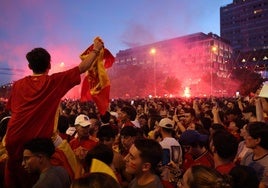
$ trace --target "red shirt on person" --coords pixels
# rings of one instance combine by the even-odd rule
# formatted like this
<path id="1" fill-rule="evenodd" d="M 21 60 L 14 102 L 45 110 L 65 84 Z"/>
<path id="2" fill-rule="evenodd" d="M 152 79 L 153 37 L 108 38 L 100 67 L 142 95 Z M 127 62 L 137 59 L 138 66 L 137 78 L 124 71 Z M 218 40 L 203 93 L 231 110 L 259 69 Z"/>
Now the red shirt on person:
<path id="1" fill-rule="evenodd" d="M 71 148 L 74 150 L 81 146 L 82 147 L 89 151 L 90 150 L 98 144 L 99 143 L 95 141 L 90 139 L 91 138 L 85 139 L 83 139 L 75 138 L 71 140 L 70 143 Z"/>
<path id="2" fill-rule="evenodd" d="M 185 158 L 183 165 L 184 172 L 185 171 L 189 168 L 194 165 L 202 165 L 214 168 L 214 160 L 212 155 L 207 151 L 202 154 L 202 155 L 195 159 L 193 159 L 192 155 L 188 153 L 185 153 L 184 159 Z"/>
<path id="3" fill-rule="evenodd" d="M 236 166 L 236 164 L 232 162 L 222 165 L 217 166 L 215 169 L 222 174 L 229 174 L 229 172 L 230 172 L 232 168 Z"/>
<path id="4" fill-rule="evenodd" d="M 62 72 L 49 75 L 44 74 L 39 76 L 28 76 L 20 80 L 16 81 L 13 85 L 10 97 L 7 104 L 7 109 L 11 110 L 11 118 L 8 125 L 5 142 L 9 157 L 7 163 L 5 181 L 8 187 L 16 187 L 17 182 L 27 182 L 23 176 L 24 172 L 21 166 L 22 160 L 23 147 L 26 142 L 37 137 L 48 138 L 52 138 L 55 123 L 55 119 L 60 102 L 62 98 L 71 88 L 80 83 L 80 72 L 78 67 Z"/>

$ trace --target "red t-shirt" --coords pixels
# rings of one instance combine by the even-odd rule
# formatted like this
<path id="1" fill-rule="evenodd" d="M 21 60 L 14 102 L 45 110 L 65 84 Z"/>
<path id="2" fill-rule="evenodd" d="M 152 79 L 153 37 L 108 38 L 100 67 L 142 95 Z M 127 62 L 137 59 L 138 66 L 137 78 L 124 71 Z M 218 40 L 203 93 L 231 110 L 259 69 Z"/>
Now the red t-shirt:
<path id="1" fill-rule="evenodd" d="M 229 174 L 229 172 L 230 172 L 232 168 L 236 166 L 236 164 L 232 162 L 230 162 L 230 163 L 222 165 L 216 167 L 216 170 L 222 174 Z"/>
<path id="2" fill-rule="evenodd" d="M 99 143 L 95 141 L 90 139 L 83 139 L 81 140 L 77 138 L 74 138 L 74 139 L 70 141 L 70 145 L 73 150 L 74 150 L 81 146 L 82 147 L 89 151 L 93 148 Z"/>
<path id="3" fill-rule="evenodd" d="M 22 187 L 31 187 L 29 181 L 33 177 L 27 177 L 21 165 L 22 159 L 23 147 L 26 142 L 36 137 L 51 138 L 53 133 L 53 129 L 55 125 L 55 117 L 61 98 L 73 87 L 81 82 L 79 67 L 75 67 L 75 68 L 62 72 L 50 75 L 28 76 L 20 80 L 16 81 L 13 85 L 10 97 L 7 104 L 7 109 L 11 110 L 11 118 L 9 121 L 6 136 L 6 147 L 8 154 L 7 168 L 5 170 L 5 183 L 7 187 L 17 187 L 19 184 Z"/>
<path id="4" fill-rule="evenodd" d="M 55 122 L 55 116 L 61 99 L 71 88 L 80 83 L 80 72 L 78 67 L 62 72 L 50 75 L 32 76 L 28 76 L 14 83 L 12 88 L 11 95 L 7 104 L 7 108 L 11 110 L 11 118 L 8 125 L 6 136 L 6 147 L 10 157 L 19 159 L 22 158 L 23 146 L 26 142 L 36 137 L 50 138 L 52 135 Z"/>
<path id="5" fill-rule="evenodd" d="M 193 159 L 192 156 L 188 153 L 186 153 L 184 157 L 185 159 L 183 164 L 183 168 L 185 171 L 189 168 L 194 165 L 202 165 L 214 168 L 214 160 L 212 155 L 207 151 L 205 153 L 198 157 L 199 158 Z"/>

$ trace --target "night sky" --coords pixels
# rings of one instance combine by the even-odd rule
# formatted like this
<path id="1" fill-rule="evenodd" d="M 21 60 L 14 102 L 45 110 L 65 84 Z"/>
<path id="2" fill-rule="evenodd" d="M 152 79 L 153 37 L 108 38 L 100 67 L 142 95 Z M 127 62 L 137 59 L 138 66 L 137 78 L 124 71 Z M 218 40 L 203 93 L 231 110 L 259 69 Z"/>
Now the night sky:
<path id="1" fill-rule="evenodd" d="M 210 32 L 220 35 L 220 7 L 232 3 L 232 0 L 123 0 L 80 0 L 76 1 L 72 0 L 1 0 L 0 13 L 0 44 L 1 48 L 0 53 L 0 85 L 19 79 L 30 74 L 25 57 L 26 53 L 36 47 L 42 47 L 47 49 L 50 53 L 52 57 L 52 68 L 50 73 L 57 72 L 76 65 L 80 62 L 79 56 L 84 49 L 88 47 L 96 36 L 100 36 L 104 41 L 106 46 L 115 56 L 118 51 L 136 46 L 199 32 L 209 33 Z"/>

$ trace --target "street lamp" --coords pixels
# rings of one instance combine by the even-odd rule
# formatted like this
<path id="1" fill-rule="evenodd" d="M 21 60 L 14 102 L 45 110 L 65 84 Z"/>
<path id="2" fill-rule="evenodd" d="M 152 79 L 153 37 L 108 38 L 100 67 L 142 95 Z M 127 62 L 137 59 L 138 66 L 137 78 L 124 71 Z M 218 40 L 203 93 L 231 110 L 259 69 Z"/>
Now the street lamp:
<path id="1" fill-rule="evenodd" d="M 213 58 L 214 60 L 213 56 L 217 50 L 217 46 L 212 46 L 211 49 L 210 53 L 211 53 L 210 68 L 211 69 L 210 72 L 210 94 L 212 97 L 213 85 L 212 87 L 213 83 Z"/>
<path id="2" fill-rule="evenodd" d="M 154 73 L 153 72 L 154 76 L 153 74 L 154 80 L 154 95 L 156 98 L 156 66 L 155 59 L 156 49 L 154 48 L 153 47 L 150 51 L 151 56 L 152 54 L 153 59 Z"/>

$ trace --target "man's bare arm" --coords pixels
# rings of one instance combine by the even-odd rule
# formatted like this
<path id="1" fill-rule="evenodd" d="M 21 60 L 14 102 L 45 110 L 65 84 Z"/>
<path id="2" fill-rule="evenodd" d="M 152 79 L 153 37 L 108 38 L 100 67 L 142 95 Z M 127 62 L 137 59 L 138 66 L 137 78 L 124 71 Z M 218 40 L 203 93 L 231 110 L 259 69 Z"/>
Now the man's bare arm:
<path id="1" fill-rule="evenodd" d="M 98 56 L 98 55 L 100 51 L 104 46 L 102 41 L 100 40 L 96 40 L 95 42 L 94 40 L 94 45 L 93 49 L 84 60 L 80 63 L 78 67 L 79 67 L 80 73 L 84 73 L 86 71 L 91 67 Z"/>

